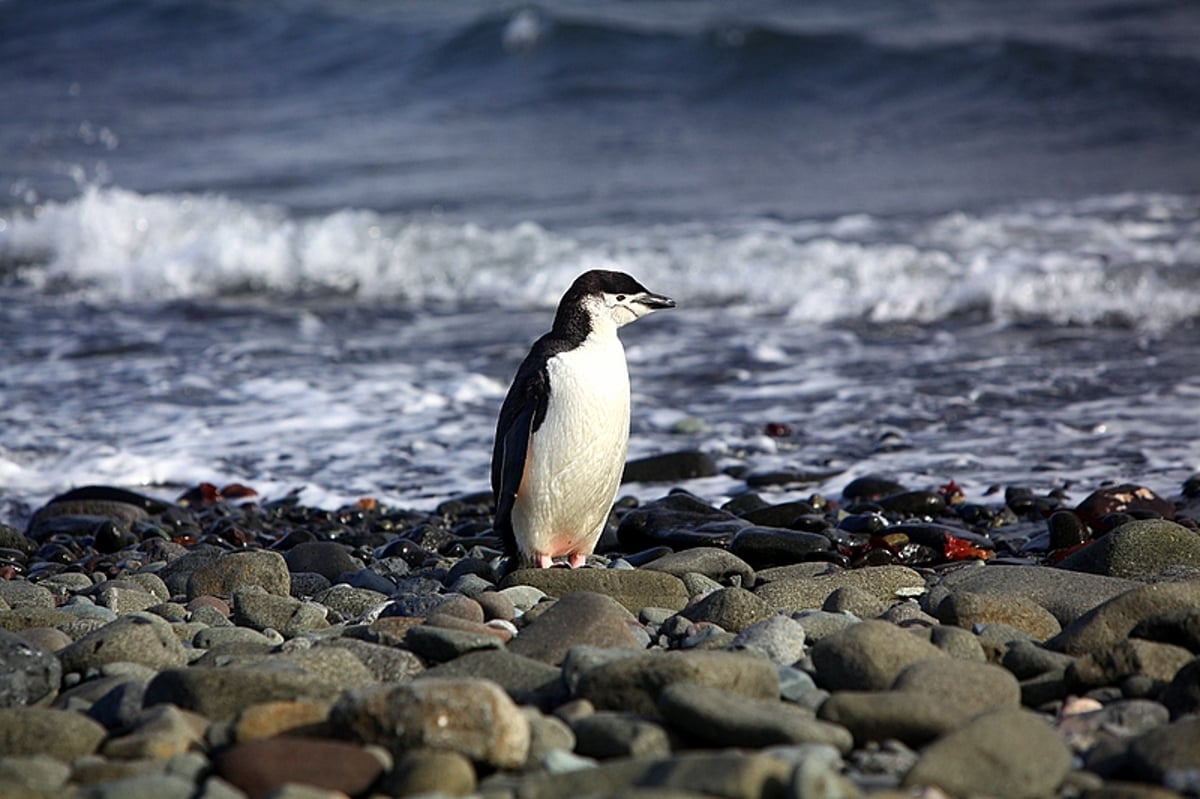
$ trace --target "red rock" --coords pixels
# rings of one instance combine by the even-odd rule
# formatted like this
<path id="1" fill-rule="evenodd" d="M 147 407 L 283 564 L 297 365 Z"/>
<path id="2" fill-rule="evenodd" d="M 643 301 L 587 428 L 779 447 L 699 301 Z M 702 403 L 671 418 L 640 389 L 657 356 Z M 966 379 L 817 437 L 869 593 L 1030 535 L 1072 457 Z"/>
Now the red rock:
<path id="1" fill-rule="evenodd" d="M 1098 489 L 1082 501 L 1076 509 L 1076 513 L 1081 517 L 1094 529 L 1108 532 L 1100 523 L 1100 519 L 1108 513 L 1136 511 L 1150 511 L 1161 515 L 1164 519 L 1173 520 L 1175 515 L 1174 504 L 1158 496 L 1150 489 L 1132 483 Z"/>
<path id="2" fill-rule="evenodd" d="M 240 743 L 215 756 L 216 769 L 220 776 L 252 797 L 260 796 L 287 783 L 307 785 L 345 793 L 352 796 L 364 793 L 378 780 L 384 769 L 380 760 L 358 745 L 327 739 L 282 736 Z"/>

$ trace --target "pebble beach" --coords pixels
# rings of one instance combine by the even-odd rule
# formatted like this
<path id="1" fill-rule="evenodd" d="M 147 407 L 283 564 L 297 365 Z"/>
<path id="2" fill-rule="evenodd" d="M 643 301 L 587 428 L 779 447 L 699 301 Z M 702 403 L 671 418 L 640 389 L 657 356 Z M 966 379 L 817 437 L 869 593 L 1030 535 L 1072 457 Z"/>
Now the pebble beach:
<path id="1" fill-rule="evenodd" d="M 700 453 L 678 453 L 629 464 L 642 480 L 660 479 L 661 495 L 619 500 L 599 549 L 584 568 L 515 569 L 491 533 L 489 496 L 459 496 L 430 511 L 395 510 L 368 500 L 334 510 L 256 496 L 251 487 L 200 485 L 169 501 L 101 485 L 66 491 L 38 510 L 23 530 L 1 526 L 0 662 L 9 679 L 0 694 L 0 795 L 29 797 L 308 798 L 411 796 L 549 797 L 1071 797 L 1151 799 L 1200 794 L 1200 480 L 1193 478 L 1166 499 L 1134 484 L 1103 487 L 1080 499 L 1016 489 L 976 503 L 956 485 L 919 488 L 874 475 L 848 482 L 841 496 L 773 503 L 749 489 L 718 508 L 687 491 L 688 477 L 706 466 Z"/>

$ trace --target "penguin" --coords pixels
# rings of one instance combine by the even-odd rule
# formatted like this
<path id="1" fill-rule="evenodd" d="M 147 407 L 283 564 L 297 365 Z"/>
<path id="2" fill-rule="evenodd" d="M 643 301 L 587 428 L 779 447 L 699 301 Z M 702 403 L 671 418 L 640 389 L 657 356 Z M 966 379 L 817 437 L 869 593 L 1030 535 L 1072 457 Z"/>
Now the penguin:
<path id="1" fill-rule="evenodd" d="M 536 341 L 520 366 L 500 410 L 493 449 L 491 477 L 496 507 L 495 528 L 520 564 L 548 568 L 555 558 L 566 557 L 572 569 L 583 565 L 603 531 L 618 490 L 626 459 L 630 420 L 630 385 L 624 349 L 617 333 L 619 328 L 656 310 L 676 307 L 673 299 L 651 292 L 626 273 L 593 269 L 578 276 L 559 302 L 552 329 Z"/>

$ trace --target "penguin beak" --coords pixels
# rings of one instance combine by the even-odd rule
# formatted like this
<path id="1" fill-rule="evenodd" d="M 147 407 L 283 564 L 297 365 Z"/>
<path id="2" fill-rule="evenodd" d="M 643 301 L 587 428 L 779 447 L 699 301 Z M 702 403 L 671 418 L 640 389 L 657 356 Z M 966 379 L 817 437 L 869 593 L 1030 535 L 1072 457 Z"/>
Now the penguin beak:
<path id="1" fill-rule="evenodd" d="M 646 306 L 647 310 L 653 310 L 674 308 L 676 304 L 674 300 L 666 296 L 645 292 L 632 298 L 633 301 L 641 305 Z"/>

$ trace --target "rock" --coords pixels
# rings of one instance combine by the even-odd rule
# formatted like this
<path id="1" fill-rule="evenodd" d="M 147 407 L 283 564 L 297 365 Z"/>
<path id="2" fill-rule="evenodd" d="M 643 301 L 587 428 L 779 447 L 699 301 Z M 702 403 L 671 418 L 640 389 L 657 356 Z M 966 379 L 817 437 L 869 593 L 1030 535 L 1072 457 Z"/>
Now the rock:
<path id="1" fill-rule="evenodd" d="M 148 707 L 134 720 L 132 729 L 117 737 L 111 737 L 104 743 L 103 752 L 106 757 L 125 759 L 149 758 L 163 760 L 199 747 L 209 722 L 205 717 L 183 710 L 168 704 Z"/>
<path id="2" fill-rule="evenodd" d="M 44 608 L 26 608 L 24 609 L 0 610 L 0 629 L 17 632 L 33 628 L 48 628 L 57 627 L 77 620 L 75 616 L 58 609 Z"/>
<path id="3" fill-rule="evenodd" d="M 697 547 L 661 556 L 642 567 L 647 570 L 664 572 L 681 578 L 690 573 L 702 574 L 720 584 L 748 588 L 755 584 L 755 571 L 749 564 L 726 550 L 713 547 Z"/>
<path id="4" fill-rule="evenodd" d="M 790 612 L 819 609 L 833 591 L 845 586 L 852 586 L 869 592 L 885 605 L 890 605 L 897 599 L 925 589 L 925 579 L 912 569 L 895 564 L 843 571 L 806 578 L 777 580 L 757 586 L 754 591 L 769 607 Z"/>
<path id="5" fill-rule="evenodd" d="M 477 784 L 475 769 L 470 760 L 458 752 L 426 748 L 407 751 L 397 762 L 394 770 L 386 775 L 378 787 L 379 791 L 390 796 L 470 796 L 476 792 Z"/>
<path id="6" fill-rule="evenodd" d="M 927 491 L 904 491 L 879 498 L 876 503 L 886 511 L 904 516 L 935 517 L 945 512 L 947 506 L 945 498 L 938 493 Z"/>
<path id="7" fill-rule="evenodd" d="M 0 682 L 0 708 L 11 708 L 38 704 L 50 701 L 58 692 L 62 676 L 62 665 L 56 656 L 33 645 L 26 638 L 0 629 L 0 672 L 4 677 Z"/>
<path id="8" fill-rule="evenodd" d="M 795 501 L 771 505 L 764 504 L 762 506 L 739 512 L 742 518 L 753 525 L 793 529 L 805 529 L 796 523 L 803 517 L 813 518 L 817 513 L 811 503 L 804 501 Z M 726 510 L 733 510 L 727 505 Z"/>
<path id="9" fill-rule="evenodd" d="M 409 628 L 403 639 L 405 647 L 425 659 L 436 662 L 451 661 L 467 653 L 502 647 L 503 643 L 498 636 L 489 632 L 452 629 L 422 624 Z"/>
<path id="10" fill-rule="evenodd" d="M 1160 700 L 1169 710 L 1172 719 L 1178 719 L 1185 715 L 1200 712 L 1200 657 L 1179 669 L 1170 683 L 1160 696 Z"/>
<path id="11" fill-rule="evenodd" d="M 1151 640 L 1183 647 L 1196 654 L 1200 654 L 1200 607 L 1190 609 L 1180 609 L 1155 614 L 1138 622 L 1130 633 L 1131 637 Z"/>
<path id="12" fill-rule="evenodd" d="M 1200 605 L 1200 583 L 1160 583 L 1141 586 L 1117 596 L 1090 610 L 1065 628 L 1060 634 L 1044 643 L 1047 648 L 1073 655 L 1101 652 L 1126 638 L 1139 621 L 1160 613 L 1191 609 Z"/>
<path id="13" fill-rule="evenodd" d="M 475 678 L 486 679 L 499 685 L 519 704 L 551 708 L 561 704 L 566 697 L 566 692 L 562 682 L 562 670 L 546 663 L 523 656 L 508 649 L 474 651 L 429 669 L 423 676 L 441 678 Z"/>
<path id="14" fill-rule="evenodd" d="M 553 665 L 561 663 L 568 649 L 576 645 L 590 645 L 600 647 L 627 647 L 641 649 L 641 643 L 630 628 L 636 621 L 627 609 L 609 596 L 590 592 L 572 592 L 563 596 L 511 641 L 508 648 L 515 653 Z"/>
<path id="15" fill-rule="evenodd" d="M 158 616 L 138 614 L 121 617 L 84 636 L 58 653 L 64 672 L 82 672 L 114 662 L 129 662 L 138 663 L 156 670 L 184 665 L 188 660 L 187 652 L 176 636 L 171 626 Z"/>
<path id="16" fill-rule="evenodd" d="M 1094 529 L 1104 533 L 1110 527 L 1101 520 L 1110 514 L 1134 511 L 1148 511 L 1167 519 L 1173 519 L 1175 511 L 1173 504 L 1159 497 L 1150 489 L 1132 484 L 1125 484 L 1097 490 L 1084 499 L 1074 511 Z"/>
<path id="17" fill-rule="evenodd" d="M 818 718 L 840 726 L 849 731 L 857 745 L 864 746 L 871 742 L 898 740 L 910 746 L 919 746 L 936 739 L 961 725 L 971 714 L 947 703 L 932 701 L 927 694 L 911 691 L 836 691 L 819 707 Z"/>
<path id="18" fill-rule="evenodd" d="M 976 625 L 993 624 L 1004 624 L 1024 632 L 1036 640 L 1043 641 L 1061 632 L 1061 626 L 1053 614 L 1033 601 L 1020 596 L 1001 596 L 982 594 L 966 591 L 954 591 L 938 605 L 935 614 L 943 623 L 969 629 Z"/>
<path id="19" fill-rule="evenodd" d="M 1021 691 L 1017 679 L 1006 669 L 995 665 L 940 657 L 913 663 L 898 674 L 891 687 L 897 691 L 906 691 L 923 694 L 932 702 L 947 705 L 968 715 L 1005 707 L 1020 707 Z"/>
<path id="20" fill-rule="evenodd" d="M 740 799 L 753 799 L 773 796 L 788 785 L 793 767 L 787 761 L 756 753 L 722 752 L 691 752 L 679 754 L 656 764 L 635 782 L 642 787 Z"/>
<path id="21" fill-rule="evenodd" d="M 1167 567 L 1180 565 L 1200 567 L 1200 534 L 1172 522 L 1160 519 L 1132 521 L 1119 527 L 1085 547 L 1066 557 L 1058 564 L 1060 568 L 1122 578 L 1135 579 L 1157 572 Z"/>
<path id="22" fill-rule="evenodd" d="M 344 584 L 338 584 L 323 590 L 313 595 L 313 601 L 340 613 L 345 617 L 352 619 L 357 618 L 373 608 L 381 605 L 389 599 L 385 594 L 365 588 L 357 588 Z"/>
<path id="23" fill-rule="evenodd" d="M 188 577 L 186 593 L 189 599 L 205 595 L 231 597 L 238 589 L 255 586 L 270 594 L 281 597 L 289 597 L 291 583 L 287 565 L 281 554 L 268 550 L 246 550 L 227 553 L 201 565 Z"/>
<path id="24" fill-rule="evenodd" d="M 485 620 L 498 620 L 513 621 L 516 617 L 516 607 L 509 597 L 497 591 L 488 590 L 477 595 L 476 599 L 484 613 Z"/>
<path id="25" fill-rule="evenodd" d="M 762 747 L 811 743 L 832 745 L 843 753 L 853 748 L 852 736 L 844 727 L 815 719 L 811 712 L 792 705 L 774 700 L 756 700 L 731 694 L 721 689 L 683 683 L 679 683 L 665 687 L 657 699 L 659 712 L 679 733 L 717 747 Z"/>
<path id="26" fill-rule="evenodd" d="M 838 588 L 827 597 L 822 605 L 822 610 L 838 613 L 848 613 L 860 618 L 875 618 L 883 614 L 888 606 L 873 594 L 857 586 L 850 585 Z"/>
<path id="27" fill-rule="evenodd" d="M 793 563 L 807 559 L 815 553 L 825 552 L 833 548 L 830 539 L 821 534 L 775 527 L 750 526 L 736 532 L 729 545 L 729 551 L 755 568 Z"/>
<path id="28" fill-rule="evenodd" d="M 964 591 L 993 596 L 1015 596 L 1031 600 L 1049 611 L 1062 625 L 1066 625 L 1106 601 L 1127 591 L 1139 587 L 1139 583 L 1124 579 L 1038 566 L 993 565 L 984 567 L 962 569 L 945 573 L 940 584 L 952 591 Z"/>
<path id="29" fill-rule="evenodd" d="M 583 672 L 578 684 L 576 696 L 590 700 L 598 709 L 623 710 L 657 718 L 657 698 L 663 688 L 676 683 L 685 683 L 711 687 L 753 699 L 773 700 L 779 697 L 779 679 L 776 669 L 769 661 L 755 656 L 716 651 L 673 651 L 660 654 L 639 655 L 601 663 Z"/>
<path id="30" fill-rule="evenodd" d="M 793 664 L 804 656 L 805 648 L 805 631 L 799 622 L 786 616 L 776 614 L 753 624 L 740 631 L 729 645 L 730 650 L 743 650 L 762 654 L 776 664 L 785 666 Z"/>
<path id="31" fill-rule="evenodd" d="M 52 608 L 56 607 L 54 595 L 46 588 L 36 584 L 18 580 L 0 580 L 0 599 L 7 603 L 9 609 L 32 608 Z"/>
<path id="32" fill-rule="evenodd" d="M 616 600 L 633 614 L 648 606 L 665 607 L 678 611 L 687 604 L 688 596 L 682 580 L 667 573 L 642 570 L 557 569 L 524 569 L 515 571 L 506 577 L 502 584 L 505 588 L 516 585 L 527 585 L 535 587 L 552 596 L 562 597 L 569 593 L 580 591 L 603 594 Z"/>
<path id="33" fill-rule="evenodd" d="M 70 793 L 65 787 L 72 774 L 71 766 L 59 760 L 45 755 L 0 756 L 0 792 L 7 796 L 17 797 L 64 796 Z"/>
<path id="34" fill-rule="evenodd" d="M 332 582 L 344 573 L 357 571 L 363 567 L 362 563 L 351 556 L 349 549 L 345 545 L 332 541 L 313 541 L 300 543 L 288 550 L 283 556 L 289 571 L 293 573 L 309 572 L 319 574 Z"/>
<path id="35" fill-rule="evenodd" d="M 909 632 L 884 621 L 862 621 L 823 639 L 811 649 L 812 660 L 817 672 L 817 682 L 830 690 L 883 690 L 889 688 L 901 671 L 917 661 L 946 656 L 937 647 Z"/>
<path id="36" fill-rule="evenodd" d="M 622 518 L 618 530 L 618 541 L 626 551 L 639 551 L 663 544 L 679 549 L 701 546 L 723 548 L 727 547 L 735 532 L 750 524 L 731 513 L 713 508 L 690 494 L 676 492 L 627 512 Z"/>
<path id="37" fill-rule="evenodd" d="M 233 595 L 233 622 L 261 631 L 272 628 L 286 637 L 293 637 L 307 631 L 328 628 L 327 609 L 318 603 L 301 601 L 288 595 L 276 595 L 257 585 L 250 585 L 236 589 Z"/>
<path id="38" fill-rule="evenodd" d="M 1108 648 L 1086 654 L 1076 660 L 1067 670 L 1067 676 L 1078 686 L 1084 689 L 1109 685 L 1118 685 L 1128 677 L 1141 676 L 1164 686 L 1172 681 L 1178 671 L 1194 659 L 1192 653 L 1185 649 L 1171 645 L 1137 639 L 1129 639 L 1114 644 Z"/>
<path id="39" fill-rule="evenodd" d="M 95 752 L 105 738 L 106 732 L 103 726 L 80 713 L 36 707 L 0 708 L 0 757 L 46 755 L 63 762 L 70 762 L 76 758 Z"/>
<path id="40" fill-rule="evenodd" d="M 348 650 L 367 668 L 378 682 L 402 682 L 412 679 L 426 670 L 420 658 L 411 652 L 393 647 L 345 637 L 338 637 L 323 642 L 318 646 L 327 646 Z"/>
<path id="41" fill-rule="evenodd" d="M 259 702 L 282 700 L 327 700 L 335 698 L 344 689 L 337 682 L 330 682 L 298 669 L 294 670 L 240 667 L 209 668 L 194 666 L 184 669 L 167 669 L 153 679 L 147 687 L 144 701 L 147 706 L 162 702 L 174 704 L 183 709 L 194 711 L 215 720 L 232 721 L 244 708 Z"/>
<path id="42" fill-rule="evenodd" d="M 346 693 L 333 705 L 330 724 L 340 735 L 368 743 L 380 744 L 398 756 L 411 749 L 423 747 L 455 751 L 475 761 L 500 768 L 517 768 L 525 763 L 530 745 L 530 725 L 501 687 L 483 679 L 425 678 L 403 685 L 376 685 Z"/>
<path id="43" fill-rule="evenodd" d="M 845 501 L 849 504 L 866 501 L 874 501 L 884 497 L 902 493 L 908 490 L 906 486 L 886 477 L 876 474 L 870 474 L 854 479 L 844 487 L 842 494 Z"/>
<path id="44" fill-rule="evenodd" d="M 1139 736 L 1129 744 L 1129 762 L 1135 774 L 1144 779 L 1174 787 L 1172 783 L 1177 779 L 1179 788 L 1189 794 L 1194 794 L 1197 783 L 1196 773 L 1200 768 L 1200 718 L 1189 717 L 1149 731 Z"/>
<path id="45" fill-rule="evenodd" d="M 730 632 L 736 633 L 773 615 L 773 611 L 757 596 L 744 588 L 730 587 L 715 591 L 681 610 L 679 615 L 693 621 L 711 622 Z"/>
<path id="46" fill-rule="evenodd" d="M 575 752 L 582 756 L 601 759 L 624 757 L 657 757 L 669 755 L 671 750 L 669 736 L 662 725 L 633 714 L 603 711 L 577 720 L 570 726 L 576 738 Z"/>
<path id="47" fill-rule="evenodd" d="M 322 736 L 328 734 L 328 720 L 332 701 L 290 700 L 279 700 L 257 703 L 249 706 L 239 713 L 233 727 L 234 739 L 239 742 L 272 738 L 283 735 L 302 736 Z"/>
<path id="48" fill-rule="evenodd" d="M 1040 717 L 1022 709 L 1002 709 L 983 714 L 923 749 L 916 763 L 902 781 L 905 787 L 937 786 L 954 796 L 990 795 L 1022 799 L 1035 799 L 1052 794 L 1071 769 L 1071 753 L 1051 727 Z"/>
<path id="49" fill-rule="evenodd" d="M 342 741 L 314 738 L 281 736 L 273 738 L 239 743 L 216 754 L 213 762 L 218 775 L 253 798 L 289 783 L 313 786 L 353 796 L 364 794 L 376 781 L 384 771 L 380 759 L 356 745 Z"/>
<path id="50" fill-rule="evenodd" d="M 641 483 L 660 482 L 680 482 L 691 479 L 714 476 L 718 473 L 717 465 L 710 455 L 696 451 L 683 451 L 652 456 L 631 460 L 626 463 L 622 479 L 622 483 L 635 482 Z"/>

